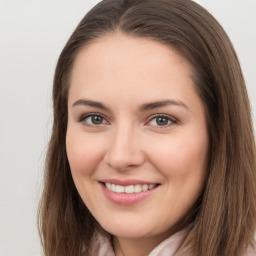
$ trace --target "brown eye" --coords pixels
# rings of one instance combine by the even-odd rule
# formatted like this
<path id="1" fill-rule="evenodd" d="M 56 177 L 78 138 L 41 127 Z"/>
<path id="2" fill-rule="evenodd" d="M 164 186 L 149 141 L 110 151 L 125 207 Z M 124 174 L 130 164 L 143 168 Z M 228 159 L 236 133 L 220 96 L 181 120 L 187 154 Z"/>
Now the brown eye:
<path id="1" fill-rule="evenodd" d="M 170 120 L 168 118 L 164 117 L 157 117 L 156 120 L 156 124 L 160 126 L 163 126 L 168 125 L 168 124 Z"/>
<path id="2" fill-rule="evenodd" d="M 90 114 L 88 115 L 87 115 L 81 118 L 80 121 L 81 122 L 88 126 L 98 126 L 107 124 L 107 122 L 102 116 L 95 114 Z"/>
<path id="3" fill-rule="evenodd" d="M 94 125 L 98 125 L 102 124 L 104 119 L 100 116 L 94 115 L 92 116 L 91 117 L 91 121 Z"/>
<path id="4" fill-rule="evenodd" d="M 159 115 L 154 117 L 148 122 L 148 125 L 159 127 L 167 127 L 169 126 L 177 123 L 177 121 L 173 118 L 169 116 L 163 115 Z"/>

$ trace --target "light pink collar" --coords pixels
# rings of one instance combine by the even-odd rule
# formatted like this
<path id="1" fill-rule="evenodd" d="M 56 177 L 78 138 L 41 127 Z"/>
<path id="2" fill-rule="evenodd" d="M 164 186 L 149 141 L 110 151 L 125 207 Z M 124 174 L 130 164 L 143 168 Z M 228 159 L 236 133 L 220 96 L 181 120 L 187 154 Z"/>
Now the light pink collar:
<path id="1" fill-rule="evenodd" d="M 165 240 L 152 250 L 149 256 L 190 256 L 189 251 L 188 253 L 188 248 L 179 248 L 183 242 L 184 239 L 189 229 L 190 228 L 186 228 L 176 233 Z M 92 240 L 92 247 L 91 247 L 89 252 L 86 253 L 86 255 L 91 256 L 115 256 L 113 249 L 111 240 L 111 236 L 108 233 L 104 232 L 95 232 L 95 233 Z M 246 250 L 244 256 L 255 256 L 256 254 L 256 248 L 250 247 Z"/>
<path id="2" fill-rule="evenodd" d="M 186 251 L 177 251 L 181 244 L 185 235 L 186 235 L 187 231 L 187 229 L 183 229 L 162 242 L 156 247 L 153 250 L 149 255 L 150 256 L 189 256 L 188 252 Z M 89 253 L 90 256 L 115 256 L 112 245 L 111 240 L 111 236 L 106 233 L 96 232 L 93 237 L 92 241 L 92 245 L 91 249 Z"/>

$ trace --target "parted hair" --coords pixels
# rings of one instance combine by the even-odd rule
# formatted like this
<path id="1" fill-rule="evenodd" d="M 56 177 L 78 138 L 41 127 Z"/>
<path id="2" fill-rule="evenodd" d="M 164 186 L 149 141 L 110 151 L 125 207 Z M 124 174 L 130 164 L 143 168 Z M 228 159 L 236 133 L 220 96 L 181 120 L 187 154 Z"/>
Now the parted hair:
<path id="1" fill-rule="evenodd" d="M 67 102 L 70 78 L 74 61 L 80 50 L 88 44 L 107 34 L 120 32 L 128 36 L 146 38 L 160 42 L 173 48 L 182 56 L 188 60 L 193 68 L 193 77 L 195 88 L 204 105 L 210 141 L 209 156 L 206 180 L 202 194 L 192 210 L 193 214 L 188 213 L 192 225 L 186 240 L 191 252 L 191 256 L 242 256 L 245 249 L 253 244 L 256 227 L 256 152 L 250 106 L 244 80 L 236 53 L 228 37 L 222 27 L 210 13 L 199 5 L 189 0 L 103 0 L 87 13 L 74 31 L 61 53 L 56 67 L 53 85 L 53 126 L 45 166 L 44 187 L 38 211 L 38 225 L 45 256 L 74 256 L 81 255 L 83 250 L 88 247 L 94 232 L 98 224 L 82 201 L 73 182 L 67 158 L 65 140 L 67 128 Z"/>

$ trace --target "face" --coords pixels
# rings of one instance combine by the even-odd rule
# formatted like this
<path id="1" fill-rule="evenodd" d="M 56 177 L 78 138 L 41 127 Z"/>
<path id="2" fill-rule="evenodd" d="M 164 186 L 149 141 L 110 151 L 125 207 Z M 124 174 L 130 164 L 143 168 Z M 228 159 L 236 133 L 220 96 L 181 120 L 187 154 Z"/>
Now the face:
<path id="1" fill-rule="evenodd" d="M 101 38 L 82 49 L 76 58 L 72 72 L 70 88 L 68 98 L 68 125 L 66 139 L 67 154 L 74 182 L 82 199 L 94 217 L 106 231 L 118 237 L 139 239 L 145 237 L 156 239 L 164 235 L 170 235 L 175 224 L 186 215 L 198 198 L 204 185 L 207 162 L 208 140 L 207 128 L 203 105 L 196 91 L 192 78 L 193 72 L 189 63 L 173 49 L 153 40 L 130 37 L 120 34 L 113 34 Z"/>

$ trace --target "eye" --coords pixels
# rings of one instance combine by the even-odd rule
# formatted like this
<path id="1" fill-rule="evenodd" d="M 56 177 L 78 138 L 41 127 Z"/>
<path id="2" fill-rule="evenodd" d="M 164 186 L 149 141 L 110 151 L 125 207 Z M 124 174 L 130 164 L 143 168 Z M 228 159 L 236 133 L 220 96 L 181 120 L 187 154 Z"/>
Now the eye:
<path id="1" fill-rule="evenodd" d="M 166 115 L 159 115 L 157 116 L 156 116 L 151 119 L 150 120 L 147 124 L 149 125 L 163 127 L 169 126 L 178 122 L 173 118 L 170 117 Z"/>
<path id="2" fill-rule="evenodd" d="M 98 126 L 108 124 L 108 123 L 101 115 L 95 114 L 90 114 L 83 116 L 80 118 L 80 122 L 82 122 L 86 125 L 91 126 Z"/>

